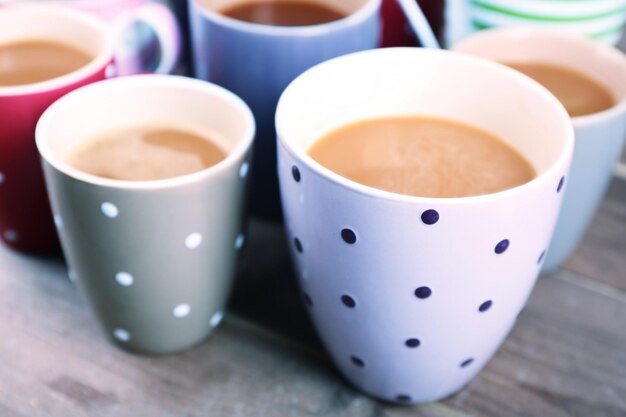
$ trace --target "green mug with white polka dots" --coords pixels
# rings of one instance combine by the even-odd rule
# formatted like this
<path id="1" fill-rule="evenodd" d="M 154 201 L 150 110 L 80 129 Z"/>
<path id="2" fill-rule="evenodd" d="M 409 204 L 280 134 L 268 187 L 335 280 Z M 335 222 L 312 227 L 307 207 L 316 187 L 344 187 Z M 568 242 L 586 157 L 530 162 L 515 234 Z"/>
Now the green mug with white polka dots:
<path id="1" fill-rule="evenodd" d="M 48 192 L 70 275 L 85 295 L 110 338 L 121 347 L 141 353 L 160 354 L 176 352 L 195 345 L 207 337 L 220 322 L 233 280 L 238 252 L 244 243 L 243 226 L 244 202 L 250 153 L 255 127 L 252 113 L 243 101 L 225 89 L 203 81 L 173 76 L 146 75 L 109 80 L 86 87 L 69 94 L 51 106 L 40 119 L 36 132 L 36 143 L 42 158 Z M 219 145 L 227 154 L 225 159 L 213 166 L 191 174 L 151 181 L 130 181 L 104 178 L 86 173 L 68 165 L 67 153 L 103 131 L 152 123 L 166 124 L 214 132 L 220 139 Z"/>

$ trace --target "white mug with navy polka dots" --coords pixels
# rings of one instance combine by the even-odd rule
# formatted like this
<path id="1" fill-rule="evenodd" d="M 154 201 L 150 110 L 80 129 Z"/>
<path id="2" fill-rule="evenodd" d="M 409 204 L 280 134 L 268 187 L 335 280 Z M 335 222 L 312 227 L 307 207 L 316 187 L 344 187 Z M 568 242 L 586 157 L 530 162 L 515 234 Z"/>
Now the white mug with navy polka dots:
<path id="1" fill-rule="evenodd" d="M 40 119 L 36 132 L 36 142 L 41 155 L 55 221 L 69 268 L 69 276 L 83 290 L 109 337 L 121 347 L 144 353 L 170 353 L 190 347 L 205 339 L 220 322 L 231 287 L 238 254 L 243 245 L 243 204 L 248 174 L 248 163 L 255 127 L 252 113 L 243 101 L 225 89 L 203 81 L 173 76 L 147 75 L 109 80 L 86 87 L 69 94 L 51 106 Z M 220 146 L 229 152 L 226 159 L 207 169 L 188 175 L 161 180 L 140 182 L 112 180 L 87 174 L 69 166 L 64 159 L 68 151 L 102 131 L 130 125 L 156 123 L 214 132 Z"/>
<path id="2" fill-rule="evenodd" d="M 616 101 L 615 105 L 605 111 L 573 118 L 576 146 L 563 205 L 543 267 L 543 272 L 552 272 L 565 262 L 577 247 L 594 216 L 609 186 L 614 168 L 619 160 L 626 138 L 626 56 L 615 48 L 583 37 L 551 30 L 523 27 L 482 31 L 467 38 L 456 46 L 455 50 L 497 61 L 520 62 L 542 62 L 572 69 L 599 82 L 609 91 Z"/>
<path id="3" fill-rule="evenodd" d="M 481 59 L 450 52 L 408 48 L 392 48 L 357 53 L 325 62 L 304 73 L 287 88 L 280 99 L 276 117 L 278 137 L 279 175 L 288 237 L 302 292 L 301 296 L 328 351 L 338 368 L 355 386 L 376 397 L 399 404 L 432 401 L 450 395 L 468 383 L 490 359 L 512 327 L 535 282 L 558 215 L 573 150 L 573 131 L 566 110 L 547 90 L 531 80 L 503 66 Z M 394 194 L 360 185 L 327 170 L 307 155 L 308 148 L 322 135 L 354 121 L 375 117 L 412 114 L 448 118 L 481 127 L 508 142 L 531 162 L 539 176 L 522 186 L 489 195 L 447 199 L 425 198 Z"/>

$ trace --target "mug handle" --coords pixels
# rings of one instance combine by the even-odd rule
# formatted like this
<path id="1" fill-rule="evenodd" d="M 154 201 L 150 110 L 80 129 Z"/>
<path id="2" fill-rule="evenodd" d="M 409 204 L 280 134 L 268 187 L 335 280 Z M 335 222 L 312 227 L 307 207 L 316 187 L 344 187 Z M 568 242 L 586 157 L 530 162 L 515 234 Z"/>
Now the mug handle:
<path id="1" fill-rule="evenodd" d="M 115 22 L 117 38 L 121 40 L 125 31 L 131 27 L 134 23 L 139 22 L 147 24 L 154 32 L 159 43 L 161 52 L 161 59 L 157 67 L 153 72 L 164 74 L 172 73 L 178 63 L 181 51 L 181 32 L 177 21 L 171 10 L 162 4 L 154 3 L 147 3 L 128 11 L 120 16 Z"/>

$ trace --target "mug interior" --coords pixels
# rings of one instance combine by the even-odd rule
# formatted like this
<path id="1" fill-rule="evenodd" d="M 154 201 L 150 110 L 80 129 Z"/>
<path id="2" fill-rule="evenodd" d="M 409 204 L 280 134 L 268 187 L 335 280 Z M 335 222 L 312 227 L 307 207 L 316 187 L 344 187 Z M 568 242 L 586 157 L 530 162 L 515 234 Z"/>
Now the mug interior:
<path id="1" fill-rule="evenodd" d="M 359 10 L 372 0 L 343 0 L 339 1 L 335 0 L 308 0 L 317 4 L 324 5 L 337 10 L 347 15 L 351 15 Z M 263 2 L 268 0 L 194 0 L 197 4 L 197 5 L 205 10 L 216 13 L 220 13 L 222 10 L 242 4 L 257 3 Z"/>
<path id="2" fill-rule="evenodd" d="M 511 69 L 486 60 L 452 52 L 411 48 L 387 48 L 353 54 L 322 63 L 301 75 L 285 90 L 278 104 L 276 123 L 279 138 L 289 151 L 308 165 L 338 181 L 348 181 L 326 169 L 307 155 L 308 148 L 320 138 L 341 126 L 365 119 L 384 117 L 419 115 L 453 120 L 477 127 L 494 135 L 507 143 L 527 158 L 540 176 L 561 163 L 573 145 L 573 135 L 570 120 L 563 106 L 542 86 Z M 349 181 L 351 186 L 364 190 L 375 190 Z"/>
<path id="3" fill-rule="evenodd" d="M 590 117 L 598 114 L 613 112 L 622 107 L 626 110 L 626 82 L 624 76 L 626 72 L 626 57 L 614 48 L 578 36 L 555 31 L 547 30 L 523 28 L 509 28 L 484 31 L 473 35 L 455 45 L 454 51 L 472 54 L 495 61 L 508 62 L 530 62 L 545 63 L 562 66 L 576 71 L 594 80 L 611 92 L 616 101 L 616 105 L 602 112 L 590 115 L 575 117 L 574 120 Z"/>
<path id="4" fill-rule="evenodd" d="M 113 41 L 108 32 L 107 28 L 97 19 L 85 13 L 72 10 L 62 6 L 32 5 L 18 5 L 1 9 L 0 14 L 0 46 L 20 41 L 31 40 L 43 40 L 47 42 L 57 42 L 72 46 L 94 57 L 88 64 L 72 72 L 56 78 L 36 83 L 14 86 L 0 87 L 0 95 L 26 93 L 36 90 L 46 90 L 64 86 L 77 82 L 102 68 L 113 58 Z"/>
<path id="5" fill-rule="evenodd" d="M 251 112 L 243 101 L 225 89 L 206 82 L 177 76 L 144 75 L 124 77 L 93 84 L 68 94 L 51 106 L 42 116 L 37 126 L 36 135 L 37 146 L 43 158 L 57 169 L 75 178 L 91 183 L 123 188 L 156 188 L 179 184 L 186 181 L 193 181 L 196 177 L 221 170 L 239 160 L 251 145 L 254 134 L 254 120 Z M 193 131 L 209 137 L 228 154 L 227 158 L 219 163 L 204 170 L 188 175 L 153 181 L 126 181 L 106 179 L 85 173 L 70 166 L 65 162 L 68 154 L 79 145 L 108 130 L 139 125 L 149 125 L 175 127 Z"/>

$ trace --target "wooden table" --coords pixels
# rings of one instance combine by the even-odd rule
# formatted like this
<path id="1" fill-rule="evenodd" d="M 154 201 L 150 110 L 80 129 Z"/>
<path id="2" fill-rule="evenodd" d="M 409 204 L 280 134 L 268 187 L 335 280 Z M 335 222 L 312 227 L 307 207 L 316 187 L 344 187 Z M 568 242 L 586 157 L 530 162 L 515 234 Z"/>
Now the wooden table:
<path id="1" fill-rule="evenodd" d="M 553 275 L 540 278 L 527 306 L 507 340 L 479 376 L 467 388 L 442 402 L 412 407 L 391 406 L 363 396 L 350 387 L 335 370 L 320 345 L 302 307 L 290 267 L 282 227 L 253 220 L 249 226 L 249 244 L 242 263 L 229 314 L 214 336 L 198 347 L 178 355 L 163 357 L 143 357 L 126 353 L 109 344 L 84 301 L 68 279 L 62 260 L 24 256 L 0 247 L 0 417 L 79 416 L 177 417 L 300 416 L 399 416 L 460 417 L 465 416 L 626 417 L 626 179 L 614 179 L 607 198 L 580 247 L 565 267 Z"/>

